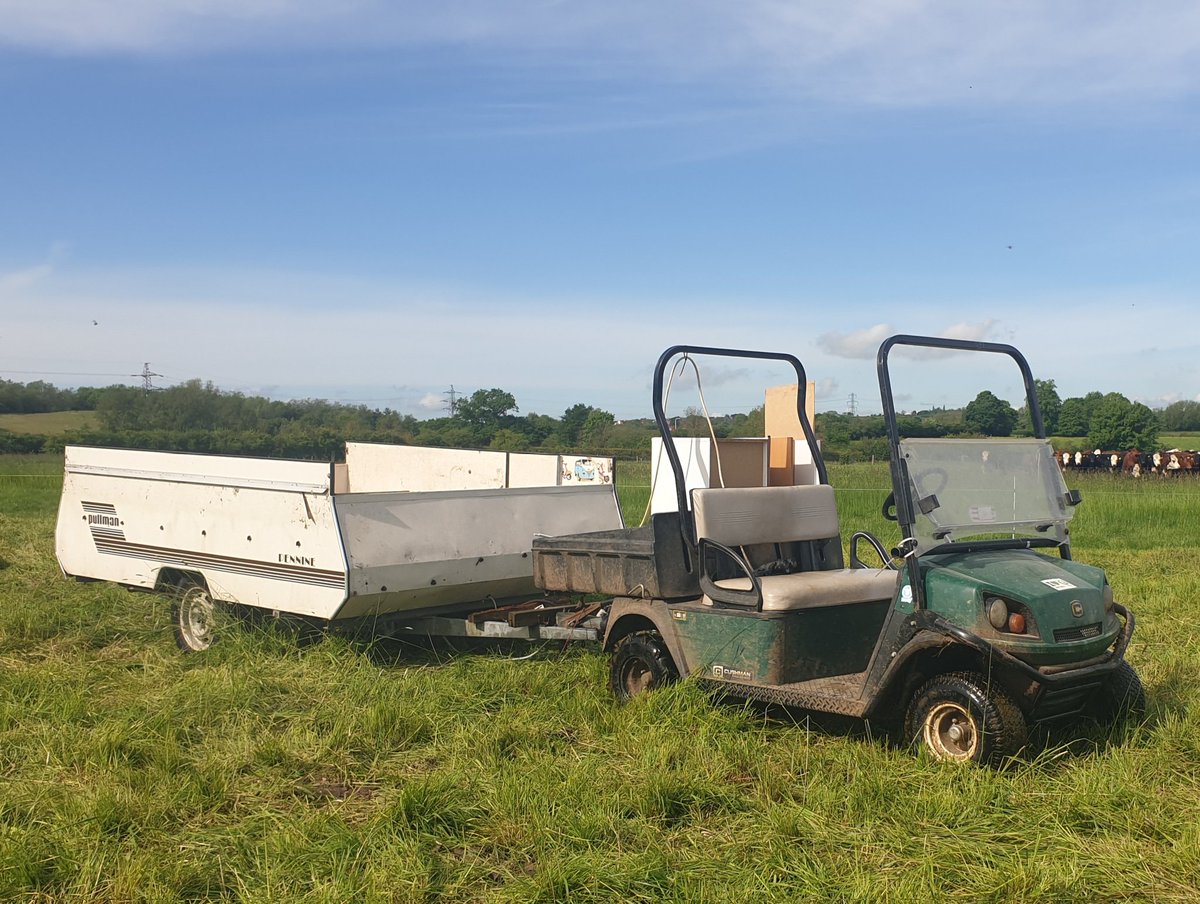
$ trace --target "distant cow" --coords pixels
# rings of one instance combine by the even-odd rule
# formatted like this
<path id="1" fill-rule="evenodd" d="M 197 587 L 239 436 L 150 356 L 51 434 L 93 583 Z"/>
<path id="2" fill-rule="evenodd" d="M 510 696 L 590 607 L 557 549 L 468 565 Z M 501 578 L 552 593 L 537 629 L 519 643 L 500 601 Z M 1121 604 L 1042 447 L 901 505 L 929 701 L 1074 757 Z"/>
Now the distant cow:
<path id="1" fill-rule="evenodd" d="M 1182 474 L 1189 474 L 1197 470 L 1197 452 L 1174 449 L 1161 453 L 1160 473 L 1164 476 L 1178 476 Z"/>
<path id="2" fill-rule="evenodd" d="M 1137 478 L 1141 478 L 1143 471 L 1143 456 L 1137 449 L 1127 451 L 1122 457 L 1121 471 L 1125 474 Z"/>

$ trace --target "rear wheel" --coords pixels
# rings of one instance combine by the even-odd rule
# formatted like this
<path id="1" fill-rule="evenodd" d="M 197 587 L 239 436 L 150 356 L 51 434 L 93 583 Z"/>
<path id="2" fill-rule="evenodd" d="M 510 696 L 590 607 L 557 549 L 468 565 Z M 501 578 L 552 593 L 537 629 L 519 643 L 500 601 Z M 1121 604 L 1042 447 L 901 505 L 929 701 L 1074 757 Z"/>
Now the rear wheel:
<path id="1" fill-rule="evenodd" d="M 1027 743 L 1028 729 L 1023 714 L 1009 696 L 998 688 L 990 688 L 982 675 L 971 671 L 938 675 L 926 682 L 913 697 L 906 717 L 906 733 L 909 738 L 939 760 L 954 762 L 972 762 L 998 767 L 1015 754 Z"/>
<path id="2" fill-rule="evenodd" d="M 1133 667 L 1127 661 L 1123 661 L 1106 682 L 1098 689 L 1089 706 L 1088 714 L 1098 722 L 1105 724 L 1113 724 L 1129 720 L 1139 720 L 1145 715 L 1146 703 L 1144 689 L 1140 679 Z"/>
<path id="3" fill-rule="evenodd" d="M 210 648 L 217 635 L 217 607 L 206 588 L 195 584 L 189 584 L 181 588 L 173 607 L 174 634 L 177 644 L 185 652 L 201 652 Z"/>
<path id="4" fill-rule="evenodd" d="M 676 680 L 679 675 L 661 636 L 655 632 L 639 632 L 627 636 L 620 641 L 612 656 L 610 664 L 610 689 L 619 701 L 626 702 L 634 697 Z"/>

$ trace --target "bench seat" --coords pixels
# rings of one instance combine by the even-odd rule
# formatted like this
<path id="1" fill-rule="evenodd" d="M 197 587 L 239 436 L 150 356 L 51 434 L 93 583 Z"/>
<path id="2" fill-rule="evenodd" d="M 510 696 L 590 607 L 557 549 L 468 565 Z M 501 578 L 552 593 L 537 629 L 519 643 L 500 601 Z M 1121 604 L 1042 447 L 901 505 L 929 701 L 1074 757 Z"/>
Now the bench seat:
<path id="1" fill-rule="evenodd" d="M 763 596 L 762 610 L 779 612 L 892 599 L 896 591 L 898 571 L 890 569 L 835 569 L 763 577 L 759 578 Z M 742 577 L 715 581 L 716 586 L 730 590 L 748 591 L 753 588 L 750 579 Z M 704 605 L 713 605 L 712 601 L 706 595 L 703 599 Z"/>

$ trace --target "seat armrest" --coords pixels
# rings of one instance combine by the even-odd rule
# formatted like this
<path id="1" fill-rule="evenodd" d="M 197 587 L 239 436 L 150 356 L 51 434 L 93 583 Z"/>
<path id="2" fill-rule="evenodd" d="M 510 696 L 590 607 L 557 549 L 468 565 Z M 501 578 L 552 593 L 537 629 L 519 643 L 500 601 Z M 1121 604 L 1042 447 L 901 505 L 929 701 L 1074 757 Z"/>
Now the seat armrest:
<path id="1" fill-rule="evenodd" d="M 749 567 L 744 558 L 734 550 L 722 544 L 707 538 L 699 538 L 698 553 L 700 561 L 699 578 L 701 592 L 715 603 L 743 608 L 761 609 L 762 601 L 762 589 L 760 580 Z M 746 590 L 737 590 L 719 586 L 710 577 L 707 565 L 709 552 L 717 553 L 735 562 L 742 575 L 750 581 L 750 588 Z"/>

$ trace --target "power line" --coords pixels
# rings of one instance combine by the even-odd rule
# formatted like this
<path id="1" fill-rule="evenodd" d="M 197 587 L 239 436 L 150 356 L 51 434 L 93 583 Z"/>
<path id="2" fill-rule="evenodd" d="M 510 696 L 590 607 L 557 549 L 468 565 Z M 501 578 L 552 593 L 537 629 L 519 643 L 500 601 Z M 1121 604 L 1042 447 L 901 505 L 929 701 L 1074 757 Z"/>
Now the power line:
<path id="1" fill-rule="evenodd" d="M 125 373 L 76 372 L 23 371 L 15 370 L 0 370 L 0 373 L 8 374 L 21 375 L 52 376 L 101 376 L 118 377 L 141 376 L 136 374 L 132 375 Z"/>
<path id="2" fill-rule="evenodd" d="M 458 396 L 462 394 L 457 392 L 453 384 L 451 384 L 450 388 L 446 394 L 448 396 L 446 409 L 452 417 L 455 415 L 458 401 Z"/>

